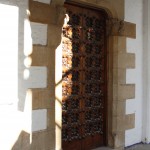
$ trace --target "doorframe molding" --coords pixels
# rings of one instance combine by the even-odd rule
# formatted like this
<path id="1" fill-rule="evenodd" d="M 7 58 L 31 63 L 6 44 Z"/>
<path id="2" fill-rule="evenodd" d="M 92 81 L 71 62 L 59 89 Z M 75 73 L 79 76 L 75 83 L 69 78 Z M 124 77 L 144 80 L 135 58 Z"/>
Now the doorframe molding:
<path id="1" fill-rule="evenodd" d="M 126 68 L 135 68 L 135 55 L 127 53 L 126 48 L 126 37 L 135 38 L 135 24 L 125 22 L 126 26 L 123 26 L 123 30 L 124 30 L 122 34 L 119 33 L 119 29 L 117 32 L 111 32 L 108 37 L 107 41 L 108 59 L 108 87 L 108 113 L 107 111 L 108 116 L 107 137 L 107 145 L 112 148 L 118 149 L 119 150 L 124 149 L 125 143 L 125 130 L 129 129 L 134 128 L 135 114 L 130 114 L 126 115 L 125 113 L 126 99 L 130 99 L 135 97 L 135 84 L 126 84 Z M 66 2 L 75 3 L 84 6 L 97 9 L 104 10 L 107 14 L 109 19 L 115 18 L 120 24 L 120 20 L 124 22 L 124 15 L 120 17 L 118 13 L 118 9 L 124 9 L 124 4 L 121 4 L 121 8 L 118 4 L 118 8 L 114 7 L 112 2 L 101 0 L 103 1 L 91 0 L 69 0 Z M 57 150 L 63 149 L 61 148 L 62 142 L 61 144 L 62 117 L 60 111 L 62 111 L 61 104 L 60 106 L 61 101 L 57 102 L 56 100 L 55 105 L 55 122 L 60 125 L 56 127 L 56 138 L 55 145 Z M 58 48 L 58 53 L 56 52 L 56 64 L 57 68 L 61 68 L 60 64 L 61 56 L 61 47 Z M 59 96 L 59 100 L 61 99 L 60 95 L 61 87 L 61 82 L 58 87 L 55 88 L 55 97 Z M 55 69 L 55 76 L 58 76 L 57 69 Z M 60 76 L 59 77 L 59 81 L 61 81 Z M 56 111 L 59 110 L 59 114 L 58 111 Z"/>
<path id="2" fill-rule="evenodd" d="M 47 36 L 47 46 L 33 45 L 33 52 L 30 56 L 32 62 L 32 66 L 47 66 L 47 88 L 41 89 L 31 89 L 32 93 L 32 109 L 47 109 L 47 129 L 43 131 L 39 131 L 32 133 L 32 149 L 35 149 L 35 147 L 43 147 L 43 149 L 53 149 L 60 150 L 62 149 L 61 142 L 62 118 L 62 86 L 61 82 L 62 76 L 62 55 L 61 37 L 63 21 L 64 21 L 65 11 L 63 4 L 64 4 L 64 0 L 54 0 L 49 4 L 43 4 L 45 3 L 29 0 L 29 10 L 30 14 L 29 19 L 32 22 L 40 23 L 48 25 Z M 135 84 L 126 84 L 126 68 L 135 68 L 135 54 L 127 53 L 126 48 L 126 37 L 135 38 L 135 31 L 136 27 L 135 24 L 129 23 L 124 23 L 121 34 L 114 29 L 110 33 L 108 37 L 108 146 L 119 150 L 124 149 L 125 143 L 125 130 L 133 128 L 134 126 L 135 115 L 133 114 L 126 115 L 125 108 L 126 99 L 130 99 L 135 97 Z M 124 20 L 124 0 L 71 0 L 73 2 L 84 5 L 93 7 L 97 9 L 102 9 L 108 14 L 109 18 L 114 18 L 118 20 Z M 116 27 L 117 31 L 118 31 L 118 26 Z M 118 25 L 121 23 L 117 23 Z"/>

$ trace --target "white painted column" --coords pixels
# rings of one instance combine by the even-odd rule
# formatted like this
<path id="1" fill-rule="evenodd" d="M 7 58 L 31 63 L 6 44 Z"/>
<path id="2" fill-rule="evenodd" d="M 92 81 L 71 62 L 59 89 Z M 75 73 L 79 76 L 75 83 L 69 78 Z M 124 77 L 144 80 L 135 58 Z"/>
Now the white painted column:
<path id="1" fill-rule="evenodd" d="M 144 32 L 144 40 L 143 38 L 144 44 L 144 52 L 143 59 L 144 63 L 143 68 L 143 81 L 144 85 L 143 96 L 143 131 L 142 138 L 143 142 L 148 143 L 150 143 L 150 0 L 144 0 Z"/>

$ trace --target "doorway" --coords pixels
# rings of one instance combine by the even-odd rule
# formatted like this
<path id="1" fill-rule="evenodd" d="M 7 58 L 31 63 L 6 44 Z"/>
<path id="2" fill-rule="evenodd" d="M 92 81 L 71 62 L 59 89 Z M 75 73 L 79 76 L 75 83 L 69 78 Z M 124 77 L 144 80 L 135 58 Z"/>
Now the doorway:
<path id="1" fill-rule="evenodd" d="M 63 150 L 90 150 L 102 146 L 106 144 L 107 104 L 107 64 L 106 29 L 106 15 L 102 11 L 75 5 L 69 4 L 65 4 L 66 10 L 67 11 L 65 21 L 64 28 L 63 26 L 62 49 L 62 87 L 62 146 Z"/>

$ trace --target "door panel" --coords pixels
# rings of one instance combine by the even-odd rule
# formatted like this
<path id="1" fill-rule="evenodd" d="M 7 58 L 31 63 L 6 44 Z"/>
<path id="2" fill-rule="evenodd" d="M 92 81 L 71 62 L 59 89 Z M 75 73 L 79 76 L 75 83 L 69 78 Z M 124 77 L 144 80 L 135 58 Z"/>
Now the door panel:
<path id="1" fill-rule="evenodd" d="M 63 96 L 62 105 L 63 112 L 62 113 L 62 140 L 63 150 L 88 150 L 104 145 L 105 141 L 106 131 L 106 106 L 107 86 L 106 57 L 106 52 L 105 23 L 105 15 L 99 11 L 94 10 L 76 6 L 67 4 L 65 6 L 67 9 L 66 21 L 68 21 L 63 28 L 63 38 L 62 42 L 63 48 L 62 64 L 63 68 L 62 86 L 62 92 Z"/>

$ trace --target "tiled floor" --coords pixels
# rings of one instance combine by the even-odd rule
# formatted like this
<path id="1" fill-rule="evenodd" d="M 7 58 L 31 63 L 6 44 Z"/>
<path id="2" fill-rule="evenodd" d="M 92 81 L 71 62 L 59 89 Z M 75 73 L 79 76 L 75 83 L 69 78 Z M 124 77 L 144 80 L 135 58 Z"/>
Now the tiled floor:
<path id="1" fill-rule="evenodd" d="M 124 149 L 127 150 L 150 150 L 150 144 L 136 144 L 138 145 L 134 145 L 130 147 Z M 93 150 L 112 150 L 114 149 L 103 147 L 99 148 Z"/>

